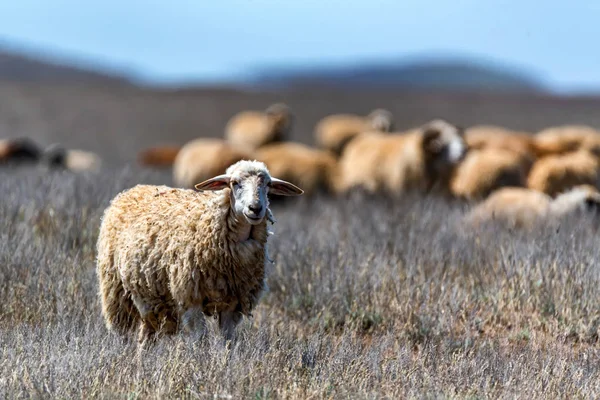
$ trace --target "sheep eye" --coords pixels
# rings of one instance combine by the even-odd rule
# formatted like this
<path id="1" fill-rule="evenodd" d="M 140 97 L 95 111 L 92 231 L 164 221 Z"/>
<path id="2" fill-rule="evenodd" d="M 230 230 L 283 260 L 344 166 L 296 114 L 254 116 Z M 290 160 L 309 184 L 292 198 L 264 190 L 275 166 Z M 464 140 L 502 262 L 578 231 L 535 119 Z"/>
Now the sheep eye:
<path id="1" fill-rule="evenodd" d="M 233 184 L 232 184 L 234 189 L 239 189 L 241 185 L 240 184 L 239 182 L 233 182 Z"/>

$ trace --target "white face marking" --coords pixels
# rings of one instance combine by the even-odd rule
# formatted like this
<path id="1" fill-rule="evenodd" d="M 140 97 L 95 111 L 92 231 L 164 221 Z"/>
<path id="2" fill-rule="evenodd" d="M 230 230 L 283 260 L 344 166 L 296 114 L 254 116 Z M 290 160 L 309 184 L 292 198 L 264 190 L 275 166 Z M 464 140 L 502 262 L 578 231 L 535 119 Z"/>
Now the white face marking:
<path id="1" fill-rule="evenodd" d="M 454 163 L 458 162 L 462 159 L 466 152 L 466 147 L 463 141 L 459 138 L 454 138 L 450 143 L 448 149 L 448 153 L 450 161 Z"/>
<path id="2" fill-rule="evenodd" d="M 268 176 L 251 175 L 247 175 L 240 177 L 233 175 L 231 181 L 231 186 L 233 198 L 233 207 L 234 211 L 238 216 L 246 219 L 248 223 L 255 225 L 261 223 L 265 216 L 268 206 L 267 194 L 268 190 L 268 184 L 270 180 Z"/>

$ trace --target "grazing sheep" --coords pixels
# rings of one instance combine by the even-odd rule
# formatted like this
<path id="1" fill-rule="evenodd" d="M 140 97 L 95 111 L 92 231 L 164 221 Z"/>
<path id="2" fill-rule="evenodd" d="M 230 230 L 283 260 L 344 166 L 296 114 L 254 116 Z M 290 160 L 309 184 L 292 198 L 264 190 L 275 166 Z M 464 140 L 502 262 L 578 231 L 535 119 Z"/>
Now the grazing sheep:
<path id="1" fill-rule="evenodd" d="M 477 125 L 469 128 L 465 130 L 465 140 L 468 145 L 469 149 L 498 149 L 511 151 L 520 155 L 529 157 L 533 160 L 537 154 L 533 138 L 533 135 L 523 132 L 513 131 L 502 127 L 487 125 Z"/>
<path id="2" fill-rule="evenodd" d="M 330 151 L 339 156 L 342 152 L 344 148 L 354 137 L 363 132 L 372 131 L 389 132 L 393 130 L 394 126 L 393 116 L 389 111 L 382 109 L 375 109 L 367 117 L 350 114 L 336 114 L 325 117 L 315 126 L 315 138 L 319 147 Z"/>
<path id="3" fill-rule="evenodd" d="M 532 163 L 528 156 L 515 152 L 498 148 L 484 148 L 480 150 L 469 149 L 466 156 L 458 165 L 453 175 L 450 186 L 452 194 L 456 197 L 469 200 L 473 200 L 487 197 L 490 193 L 499 188 L 507 186 L 526 187 L 528 173 Z"/>
<path id="4" fill-rule="evenodd" d="M 139 164 L 143 166 L 162 167 L 168 167 L 172 166 L 181 148 L 181 146 L 164 145 L 166 146 L 159 146 L 147 148 L 139 153 L 137 159 Z"/>
<path id="5" fill-rule="evenodd" d="M 541 155 L 563 154 L 579 150 L 587 150 L 591 152 L 596 156 L 600 156 L 600 132 L 592 127 L 581 125 L 564 125 L 545 129 L 537 133 L 534 137 L 535 145 Z"/>
<path id="6" fill-rule="evenodd" d="M 193 188 L 196 183 L 201 182 L 213 176 L 223 174 L 229 165 L 241 160 L 254 158 L 250 152 L 241 149 L 221 139 L 207 138 L 201 138 L 189 142 L 181 148 L 175 160 L 173 168 L 173 181 L 176 186 L 186 188 Z"/>
<path id="7" fill-rule="evenodd" d="M 584 150 L 560 155 L 553 155 L 544 157 L 536 161 L 533 165 L 529 173 L 527 181 L 527 187 L 554 196 L 569 189 L 574 186 L 582 184 L 586 184 L 597 186 L 600 175 L 600 164 L 598 158 L 593 155 L 589 152 Z"/>
<path id="8" fill-rule="evenodd" d="M 269 145 L 259 148 L 256 152 L 256 159 L 265 163 L 272 174 L 303 188 L 306 194 L 309 195 L 319 191 L 332 192 L 335 184 L 337 168 L 337 159 L 330 153 L 326 151 L 314 149 L 310 147 L 299 143 L 284 142 Z"/>
<path id="9" fill-rule="evenodd" d="M 196 185 L 197 189 L 205 192 L 161 186 L 138 185 L 117 195 L 106 210 L 102 219 L 97 247 L 97 266 L 103 315 L 108 329 L 121 333 L 125 333 L 139 326 L 139 342 L 145 342 L 158 334 L 173 334 L 181 327 L 203 325 L 203 315 L 218 317 L 220 328 L 226 339 L 231 339 L 237 324 L 243 316 L 250 316 L 265 286 L 265 263 L 268 259 L 267 246 L 267 219 L 272 219 L 267 194 L 294 196 L 302 194 L 302 190 L 291 184 L 272 177 L 263 163 L 243 160 L 229 167 L 226 173 Z"/>
<path id="10" fill-rule="evenodd" d="M 25 137 L 18 137 L 20 138 L 6 139 L 0 139 L 0 163 L 4 164 L 29 163 L 37 162 L 41 158 L 42 151 L 34 141 Z"/>
<path id="11" fill-rule="evenodd" d="M 233 116 L 228 122 L 225 129 L 225 139 L 231 143 L 244 149 L 253 150 L 267 144 L 282 141 L 291 130 L 293 125 L 294 117 L 290 108 L 286 105 L 282 103 L 277 103 L 270 106 L 264 111 L 247 111 L 241 112 Z"/>
<path id="12" fill-rule="evenodd" d="M 42 163 L 48 167 L 53 168 L 60 168 L 75 172 L 82 172 L 86 171 L 95 172 L 99 171 L 102 165 L 102 160 L 98 155 L 92 152 L 72 149 L 67 149 L 58 144 L 53 144 L 45 149 L 42 158 Z"/>
<path id="13" fill-rule="evenodd" d="M 410 189 L 421 189 L 428 190 L 437 186 L 447 190 L 454 166 L 464 157 L 467 148 L 461 129 L 445 121 L 439 119 L 430 122 L 415 130 L 402 134 L 385 134 L 378 132 L 363 133 L 350 142 L 341 157 L 339 166 L 340 184 L 337 189 L 343 192 L 359 186 L 370 192 L 384 191 L 398 194 Z"/>
<path id="14" fill-rule="evenodd" d="M 475 227 L 487 222 L 495 221 L 510 227 L 529 229 L 543 221 L 558 222 L 562 218 L 581 212 L 592 210 L 598 211 L 600 204 L 600 194 L 595 188 L 585 185 L 579 185 L 553 199 L 544 193 L 525 188 L 502 188 L 493 193 L 484 201 L 473 208 L 470 212 L 465 215 L 464 221 L 468 226 Z"/>

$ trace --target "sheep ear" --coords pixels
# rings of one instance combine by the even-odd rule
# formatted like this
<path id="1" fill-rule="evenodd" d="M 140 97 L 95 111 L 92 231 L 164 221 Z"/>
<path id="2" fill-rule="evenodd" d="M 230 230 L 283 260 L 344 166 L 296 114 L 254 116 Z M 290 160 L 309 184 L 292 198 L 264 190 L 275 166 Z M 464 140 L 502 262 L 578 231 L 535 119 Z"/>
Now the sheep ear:
<path id="1" fill-rule="evenodd" d="M 276 178 L 271 178 L 270 193 L 273 194 L 285 196 L 297 196 L 301 195 L 305 192 L 298 187 L 286 181 L 281 180 Z"/>
<path id="2" fill-rule="evenodd" d="M 221 190 L 229 186 L 230 180 L 230 175 L 220 175 L 215 177 L 214 177 L 203 182 L 196 184 L 195 187 L 196 190 L 201 190 L 216 191 Z"/>

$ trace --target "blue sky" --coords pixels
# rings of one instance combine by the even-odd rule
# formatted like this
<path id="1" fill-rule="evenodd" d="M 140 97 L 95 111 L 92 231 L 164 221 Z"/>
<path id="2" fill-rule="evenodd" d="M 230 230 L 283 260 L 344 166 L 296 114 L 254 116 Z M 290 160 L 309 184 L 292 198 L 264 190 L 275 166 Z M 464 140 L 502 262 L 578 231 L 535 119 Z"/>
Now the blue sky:
<path id="1" fill-rule="evenodd" d="M 408 56 L 456 54 L 477 56 L 526 68 L 538 75 L 559 91 L 600 89 L 600 0 L 522 0 L 441 0 L 435 1 L 399 0 L 104 0 L 16 0 L 0 2 L 0 39 L 91 61 L 134 69 L 149 79 L 163 81 L 224 79 L 242 74 L 251 67 L 263 64 L 355 63 L 367 59 L 392 59 Z"/>

